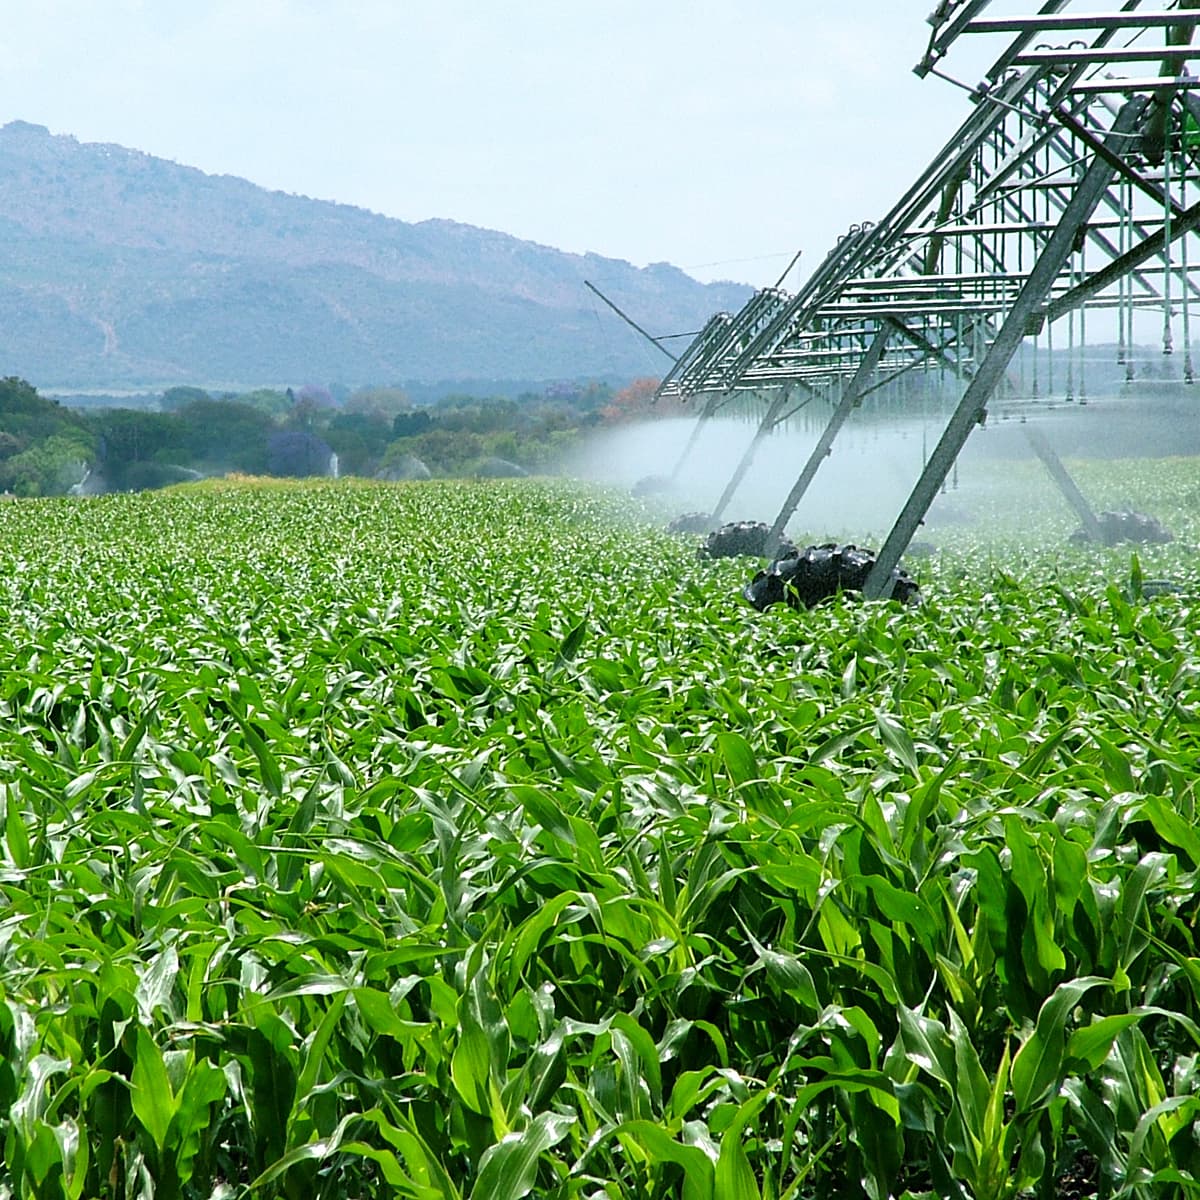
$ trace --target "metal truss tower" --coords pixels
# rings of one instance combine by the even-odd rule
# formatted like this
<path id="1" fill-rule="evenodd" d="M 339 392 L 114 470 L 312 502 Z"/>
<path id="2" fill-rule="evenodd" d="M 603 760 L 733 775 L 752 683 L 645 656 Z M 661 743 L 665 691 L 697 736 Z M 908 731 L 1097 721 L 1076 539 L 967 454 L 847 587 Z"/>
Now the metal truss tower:
<path id="1" fill-rule="evenodd" d="M 935 74 L 960 38 L 1004 37 L 1005 48 L 971 96 L 971 113 L 918 179 L 880 221 L 851 227 L 795 295 L 771 288 L 757 293 L 739 313 L 714 316 L 665 376 L 659 394 L 705 398 L 702 421 L 739 392 L 769 392 L 773 398 L 717 509 L 725 506 L 764 437 L 810 396 L 833 405 L 827 426 L 773 524 L 778 539 L 851 412 L 869 392 L 914 371 L 944 372 L 960 391 L 953 413 L 880 551 L 866 594 L 879 596 L 975 425 L 980 424 L 1022 343 L 1063 320 L 1082 343 L 1088 309 L 1115 310 L 1123 355 L 1136 310 L 1162 312 L 1164 353 L 1173 349 L 1173 330 L 1182 318 L 1185 378 L 1191 382 L 1189 305 L 1200 292 L 1188 269 L 1188 236 L 1200 222 L 1200 82 L 1190 72 L 1200 0 L 1126 0 L 1109 12 L 1085 11 L 1071 0 L 1047 0 L 1033 13 L 989 17 L 990 0 L 942 0 L 928 19 L 933 32 L 916 74 Z"/>

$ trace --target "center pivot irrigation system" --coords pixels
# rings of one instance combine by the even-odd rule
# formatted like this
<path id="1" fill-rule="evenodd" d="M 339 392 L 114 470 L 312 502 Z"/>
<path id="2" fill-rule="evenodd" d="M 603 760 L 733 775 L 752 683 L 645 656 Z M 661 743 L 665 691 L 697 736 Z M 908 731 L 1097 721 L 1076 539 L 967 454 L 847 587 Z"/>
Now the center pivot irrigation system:
<path id="1" fill-rule="evenodd" d="M 890 592 L 901 557 L 993 395 L 1006 386 L 1010 364 L 1026 339 L 1053 344 L 1053 330 L 1065 323 L 1067 347 L 1084 346 L 1088 309 L 1116 310 L 1120 361 L 1133 354 L 1133 314 L 1149 309 L 1161 314 L 1164 353 L 1171 353 L 1176 326 L 1183 340 L 1183 378 L 1191 383 L 1190 308 L 1200 293 L 1188 270 L 1188 236 L 1200 222 L 1200 80 L 1190 74 L 1200 0 L 1127 0 L 1112 12 L 1084 11 L 1070 0 L 1048 0 L 1030 15 L 987 16 L 991 0 L 943 0 L 927 20 L 933 31 L 916 74 L 942 76 L 941 63 L 961 39 L 1005 36 L 1006 48 L 971 94 L 971 114 L 898 203 L 878 222 L 852 226 L 795 295 L 774 287 L 757 292 L 737 314 L 715 314 L 670 368 L 658 393 L 703 404 L 685 459 L 703 424 L 738 394 L 759 393 L 770 400 L 753 439 L 712 514 L 718 518 L 749 468 L 763 437 L 812 399 L 832 406 L 828 423 L 769 530 L 768 553 L 782 543 L 784 530 L 853 409 L 871 392 L 911 372 L 936 372 L 961 392 L 943 433 L 880 550 L 862 591 L 875 599 Z"/>

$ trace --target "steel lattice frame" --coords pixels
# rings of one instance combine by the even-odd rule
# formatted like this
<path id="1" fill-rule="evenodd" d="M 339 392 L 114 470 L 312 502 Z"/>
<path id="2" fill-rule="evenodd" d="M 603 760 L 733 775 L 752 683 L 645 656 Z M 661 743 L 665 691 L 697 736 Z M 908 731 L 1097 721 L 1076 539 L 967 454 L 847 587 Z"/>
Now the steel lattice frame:
<path id="1" fill-rule="evenodd" d="M 970 115 L 915 183 L 879 223 L 853 226 L 794 296 L 774 288 L 758 292 L 739 313 L 714 315 L 659 386 L 662 395 L 707 398 L 701 421 L 737 392 L 770 392 L 774 398 L 714 514 L 719 515 L 751 463 L 757 444 L 807 396 L 824 396 L 834 405 L 828 426 L 773 525 L 779 538 L 846 419 L 868 391 L 913 369 L 949 366 L 964 388 L 943 435 L 881 549 L 867 594 L 880 593 L 1024 339 L 1082 308 L 1117 309 L 1122 335 L 1135 309 L 1160 308 L 1169 350 L 1175 300 L 1200 294 L 1187 268 L 1186 243 L 1200 220 L 1200 83 L 1187 70 L 1200 51 L 1190 45 L 1200 20 L 1200 0 L 1126 0 L 1114 12 L 1088 12 L 1071 0 L 1047 0 L 1032 14 L 988 19 L 989 0 L 943 0 L 928 19 L 933 31 L 917 75 L 934 74 L 959 38 L 1004 35 L 1007 46 L 973 94 Z"/>

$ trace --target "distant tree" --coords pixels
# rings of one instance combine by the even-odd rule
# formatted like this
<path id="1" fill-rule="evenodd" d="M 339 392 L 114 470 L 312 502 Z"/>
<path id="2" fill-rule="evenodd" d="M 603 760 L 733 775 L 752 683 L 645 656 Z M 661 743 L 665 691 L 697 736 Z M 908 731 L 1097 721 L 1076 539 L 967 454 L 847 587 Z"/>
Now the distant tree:
<path id="1" fill-rule="evenodd" d="M 290 398 L 287 393 L 276 389 L 260 388 L 249 392 L 240 394 L 233 397 L 236 401 L 247 406 L 264 412 L 273 417 L 281 417 L 288 413 L 294 401 L 294 397 Z"/>
<path id="2" fill-rule="evenodd" d="M 153 490 L 193 479 L 195 476 L 185 468 L 173 464 L 156 462 L 135 462 L 128 467 L 121 478 L 119 486 L 122 490 L 134 491 Z M 116 482 L 110 478 L 110 484 Z"/>
<path id="3" fill-rule="evenodd" d="M 338 405 L 329 389 L 315 385 L 306 385 L 294 393 L 295 398 L 286 415 L 284 422 L 289 429 L 309 431 L 323 429 L 338 410 Z"/>
<path id="4" fill-rule="evenodd" d="M 302 403 L 309 402 L 318 408 L 327 409 L 334 409 L 338 407 L 337 401 L 329 388 L 320 385 L 306 384 L 300 388 L 296 394 L 296 403 Z"/>
<path id="5" fill-rule="evenodd" d="M 492 457 L 513 462 L 524 467 L 523 456 L 524 445 L 526 440 L 513 430 L 508 430 L 491 435 L 485 439 L 485 457 Z"/>
<path id="6" fill-rule="evenodd" d="M 673 402 L 655 402 L 655 392 L 661 380 L 654 377 L 644 377 L 635 380 L 612 396 L 609 403 L 600 411 L 605 423 L 619 423 L 631 420 L 653 417 L 676 416 L 680 414 L 680 406 Z"/>
<path id="7" fill-rule="evenodd" d="M 525 440 L 521 445 L 519 453 L 513 458 L 534 473 L 542 473 L 561 470 L 570 455 L 578 450 L 582 440 L 581 431 L 577 429 L 552 430 L 544 436 Z"/>
<path id="8" fill-rule="evenodd" d="M 580 425 L 580 415 L 572 408 L 551 402 L 541 401 L 525 411 L 525 420 L 528 428 L 542 435 L 552 432 L 575 429 Z M 592 420 L 596 419 L 594 414 L 587 414 Z"/>
<path id="9" fill-rule="evenodd" d="M 435 428 L 416 437 L 397 439 L 389 449 L 389 454 L 410 453 L 424 461 L 435 474 L 454 475 L 462 473 L 467 466 L 482 456 L 484 452 L 484 443 L 480 436 L 469 432 L 456 432 Z"/>
<path id="10" fill-rule="evenodd" d="M 0 415 L 9 416 L 20 414 L 34 415 L 42 413 L 47 407 L 56 407 L 52 402 L 40 396 L 34 387 L 25 380 L 11 375 L 0 380 Z"/>
<path id="11" fill-rule="evenodd" d="M 407 393 L 399 387 L 361 388 L 348 396 L 343 406 L 344 412 L 351 413 L 376 414 L 389 419 L 412 407 L 412 402 Z"/>
<path id="12" fill-rule="evenodd" d="M 324 438 L 338 455 L 340 472 L 344 474 L 373 474 L 391 439 L 391 424 L 383 415 L 360 412 L 342 412 L 333 417 L 324 433 Z"/>
<path id="13" fill-rule="evenodd" d="M 399 438 L 413 437 L 426 432 L 432 427 L 432 417 L 426 409 L 418 409 L 396 414 L 393 420 L 392 427 L 393 436 Z"/>
<path id="14" fill-rule="evenodd" d="M 539 429 L 520 431 L 505 431 L 484 436 L 485 455 L 510 461 L 530 472 L 545 473 L 562 469 L 568 454 L 578 446 L 582 436 L 578 427 L 569 429 L 546 431 Z"/>
<path id="15" fill-rule="evenodd" d="M 83 478 L 92 455 L 92 446 L 85 440 L 62 434 L 53 434 L 0 463 L 0 490 L 7 490 L 21 496 L 62 495 Z"/>
<path id="16" fill-rule="evenodd" d="M 613 394 L 613 388 L 606 383 L 598 383 L 594 382 L 586 385 L 576 397 L 575 406 L 581 413 L 598 412 L 610 402 Z"/>
<path id="17" fill-rule="evenodd" d="M 100 412 L 92 418 L 92 425 L 100 436 L 99 457 L 104 461 L 106 473 L 116 486 L 123 486 L 121 475 L 130 464 L 149 460 L 165 451 L 173 450 L 181 454 L 182 426 L 177 414 L 117 408 Z"/>
<path id="18" fill-rule="evenodd" d="M 175 412 L 189 404 L 199 401 L 206 401 L 211 399 L 210 394 L 203 389 L 191 386 L 178 386 L 167 389 L 163 394 L 160 405 L 164 412 Z"/>
<path id="19" fill-rule="evenodd" d="M 515 401 L 507 397 L 499 396 L 482 398 L 475 407 L 473 424 L 470 426 L 475 432 L 486 433 L 512 429 L 523 424 L 523 416 Z"/>
<path id="20" fill-rule="evenodd" d="M 266 470 L 266 446 L 268 435 L 277 428 L 270 416 L 258 409 L 235 401 L 221 400 L 204 400 L 186 405 L 177 415 L 182 427 L 181 445 L 185 465 L 201 464 L 212 470 L 233 470 L 256 473 Z"/>
<path id="21" fill-rule="evenodd" d="M 466 430 L 477 433 L 486 433 L 515 427 L 523 423 L 522 409 L 509 397 L 478 397 L 470 395 L 451 394 L 439 399 L 435 405 L 435 419 L 439 428 L 455 431 Z"/>
<path id="22" fill-rule="evenodd" d="M 0 378 L 0 489 L 28 496 L 61 494 L 77 483 L 88 466 L 95 458 L 97 440 L 84 415 L 41 396 L 31 384 L 17 377 Z"/>
<path id="23" fill-rule="evenodd" d="M 412 452 L 412 443 L 408 438 L 391 442 L 382 458 L 375 477 L 393 480 L 410 479 L 427 479 L 432 476 L 427 464 Z"/>
<path id="24" fill-rule="evenodd" d="M 268 473 L 279 476 L 303 478 L 328 475 L 332 449 L 325 441 L 313 434 L 302 430 L 277 430 L 268 436 L 266 455 Z"/>

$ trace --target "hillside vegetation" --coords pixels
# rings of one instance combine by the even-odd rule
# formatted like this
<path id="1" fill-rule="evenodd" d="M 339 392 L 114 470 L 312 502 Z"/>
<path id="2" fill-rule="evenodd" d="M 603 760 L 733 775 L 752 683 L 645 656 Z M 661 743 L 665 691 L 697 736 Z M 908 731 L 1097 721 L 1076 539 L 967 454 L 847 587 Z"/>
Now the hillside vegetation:
<path id="1" fill-rule="evenodd" d="M 37 380 L 40 386 L 107 387 L 191 383 L 251 386 L 286 378 L 385 383 L 399 380 L 617 378 L 647 373 L 647 347 L 584 289 L 589 277 L 660 334 L 694 331 L 714 310 L 739 308 L 750 290 L 738 285 L 702 285 L 666 263 L 638 270 L 624 261 L 574 254 L 443 219 L 411 224 L 349 206 L 261 189 L 241 179 L 212 175 L 118 146 L 87 144 L 19 120 L 0 130 L 0 371 Z"/>

